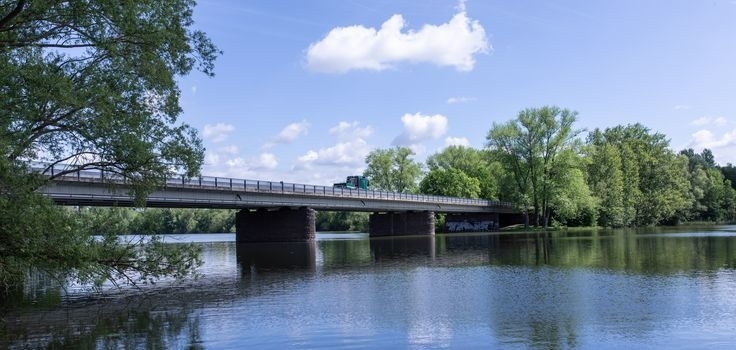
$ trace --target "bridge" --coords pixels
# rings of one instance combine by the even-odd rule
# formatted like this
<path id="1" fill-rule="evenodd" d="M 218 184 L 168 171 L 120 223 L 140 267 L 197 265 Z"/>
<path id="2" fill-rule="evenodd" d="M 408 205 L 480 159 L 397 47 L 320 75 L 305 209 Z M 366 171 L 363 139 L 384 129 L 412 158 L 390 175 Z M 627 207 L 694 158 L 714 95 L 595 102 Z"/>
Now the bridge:
<path id="1" fill-rule="evenodd" d="M 314 239 L 315 226 L 315 210 L 371 212 L 369 223 L 370 236 L 416 235 L 432 235 L 435 231 L 435 213 L 446 213 L 445 231 L 493 231 L 509 223 L 519 222 L 519 215 L 510 203 L 486 200 L 390 192 L 375 190 L 353 189 L 282 182 L 203 176 L 195 178 L 181 177 L 166 179 L 164 183 L 146 197 L 146 207 L 239 209 L 236 218 L 236 241 L 241 242 L 286 241 L 301 241 Z M 51 168 L 33 168 L 55 178 L 51 183 L 39 191 L 61 205 L 84 206 L 135 206 L 130 183 L 117 174 L 96 170 L 79 170 L 58 176 L 60 169 Z"/>

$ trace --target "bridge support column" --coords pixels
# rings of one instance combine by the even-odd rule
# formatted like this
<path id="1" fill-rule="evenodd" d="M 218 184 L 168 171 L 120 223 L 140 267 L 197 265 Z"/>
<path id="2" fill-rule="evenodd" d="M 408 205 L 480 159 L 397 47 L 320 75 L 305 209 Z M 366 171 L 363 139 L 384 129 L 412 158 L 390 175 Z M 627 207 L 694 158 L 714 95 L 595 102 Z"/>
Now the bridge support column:
<path id="1" fill-rule="evenodd" d="M 236 215 L 236 243 L 257 242 L 301 242 L 314 240 L 315 236 L 315 211 L 307 207 L 302 207 L 297 209 L 282 208 L 278 210 L 272 210 L 260 209 L 253 211 L 246 209 L 240 210 Z"/>
<path id="2" fill-rule="evenodd" d="M 397 212 L 375 213 L 371 214 L 369 218 L 369 233 L 371 237 L 394 236 L 421 235 L 434 235 L 435 231 L 435 224 L 434 213 L 429 211 L 424 211 L 420 212 Z"/>
<path id="3" fill-rule="evenodd" d="M 498 231 L 499 227 L 499 213 L 448 213 L 445 218 L 444 232 L 448 233 L 461 232 L 485 232 Z"/>

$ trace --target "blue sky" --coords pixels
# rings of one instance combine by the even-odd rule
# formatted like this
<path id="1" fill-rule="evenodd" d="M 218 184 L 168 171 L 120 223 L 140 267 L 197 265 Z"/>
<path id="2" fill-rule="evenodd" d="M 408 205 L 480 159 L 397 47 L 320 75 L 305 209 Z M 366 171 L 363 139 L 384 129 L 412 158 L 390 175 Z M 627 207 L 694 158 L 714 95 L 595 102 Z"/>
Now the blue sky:
<path id="1" fill-rule="evenodd" d="M 217 61 L 214 79 L 195 73 L 180 80 L 183 121 L 200 130 L 207 149 L 203 174 L 241 178 L 328 184 L 363 171 L 365 155 L 373 149 L 401 145 L 413 148 L 419 161 L 453 143 L 482 148 L 491 125 L 511 120 L 524 108 L 554 105 L 579 111 L 577 126 L 588 130 L 638 122 L 669 137 L 672 149 L 711 147 L 719 164 L 736 163 L 736 0 L 505 1 L 479 0 L 370 0 L 250 1 L 200 0 L 195 10 L 195 26 L 208 34 L 224 53 Z"/>

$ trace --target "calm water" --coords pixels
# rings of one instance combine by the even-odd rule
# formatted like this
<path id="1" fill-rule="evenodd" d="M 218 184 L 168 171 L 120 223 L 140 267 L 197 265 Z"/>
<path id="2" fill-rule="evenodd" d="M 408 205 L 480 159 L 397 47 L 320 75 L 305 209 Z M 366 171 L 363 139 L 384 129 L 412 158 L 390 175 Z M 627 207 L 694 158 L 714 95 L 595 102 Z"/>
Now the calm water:
<path id="1" fill-rule="evenodd" d="M 607 348 L 718 349 L 736 348 L 736 227 L 720 227 L 715 229 L 659 232 L 610 231 L 542 234 L 481 234 L 383 239 L 370 239 L 364 234 L 319 234 L 316 243 L 235 245 L 233 235 L 193 235 L 170 237 L 170 242 L 193 241 L 203 246 L 205 263 L 200 280 L 173 285 L 163 283 L 140 291 L 110 290 L 101 295 L 91 295 L 73 286 L 60 295 L 61 306 L 46 306 L 49 293 L 32 293 L 37 298 L 7 312 L 0 336 L 0 346 L 13 348 L 220 349 L 348 348 L 407 349 L 442 348 Z"/>

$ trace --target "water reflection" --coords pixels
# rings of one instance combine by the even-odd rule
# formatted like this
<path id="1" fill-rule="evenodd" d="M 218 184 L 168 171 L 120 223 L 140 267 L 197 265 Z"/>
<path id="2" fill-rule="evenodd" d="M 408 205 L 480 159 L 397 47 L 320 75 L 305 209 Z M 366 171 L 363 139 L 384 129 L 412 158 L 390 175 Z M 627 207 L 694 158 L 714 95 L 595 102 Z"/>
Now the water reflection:
<path id="1" fill-rule="evenodd" d="M 370 239 L 370 245 L 371 255 L 375 263 L 382 263 L 392 261 L 404 261 L 410 259 L 417 259 L 421 261 L 431 260 L 436 257 L 436 239 L 432 236 L 409 236 L 405 237 L 385 237 Z"/>
<path id="2" fill-rule="evenodd" d="M 657 234 L 617 231 L 592 231 L 575 233 L 487 234 L 444 235 L 370 239 L 363 235 L 324 236 L 312 243 L 237 244 L 233 241 L 209 241 L 196 236 L 204 250 L 203 279 L 182 284 L 148 288 L 142 291 L 110 292 L 102 295 L 34 294 L 34 300 L 61 300 L 61 306 L 36 307 L 37 302 L 6 304 L 0 323 L 0 348 L 208 348 L 360 347 L 379 348 L 445 347 L 598 348 L 697 346 L 704 344 L 734 344 L 736 337 L 732 332 L 736 324 L 736 234 L 704 231 Z"/>
<path id="3" fill-rule="evenodd" d="M 243 274 L 272 271 L 272 270 L 293 269 L 298 270 L 314 271 L 316 267 L 316 260 L 317 252 L 316 242 L 292 242 L 270 243 L 246 243 L 236 244 L 237 261 Z"/>

